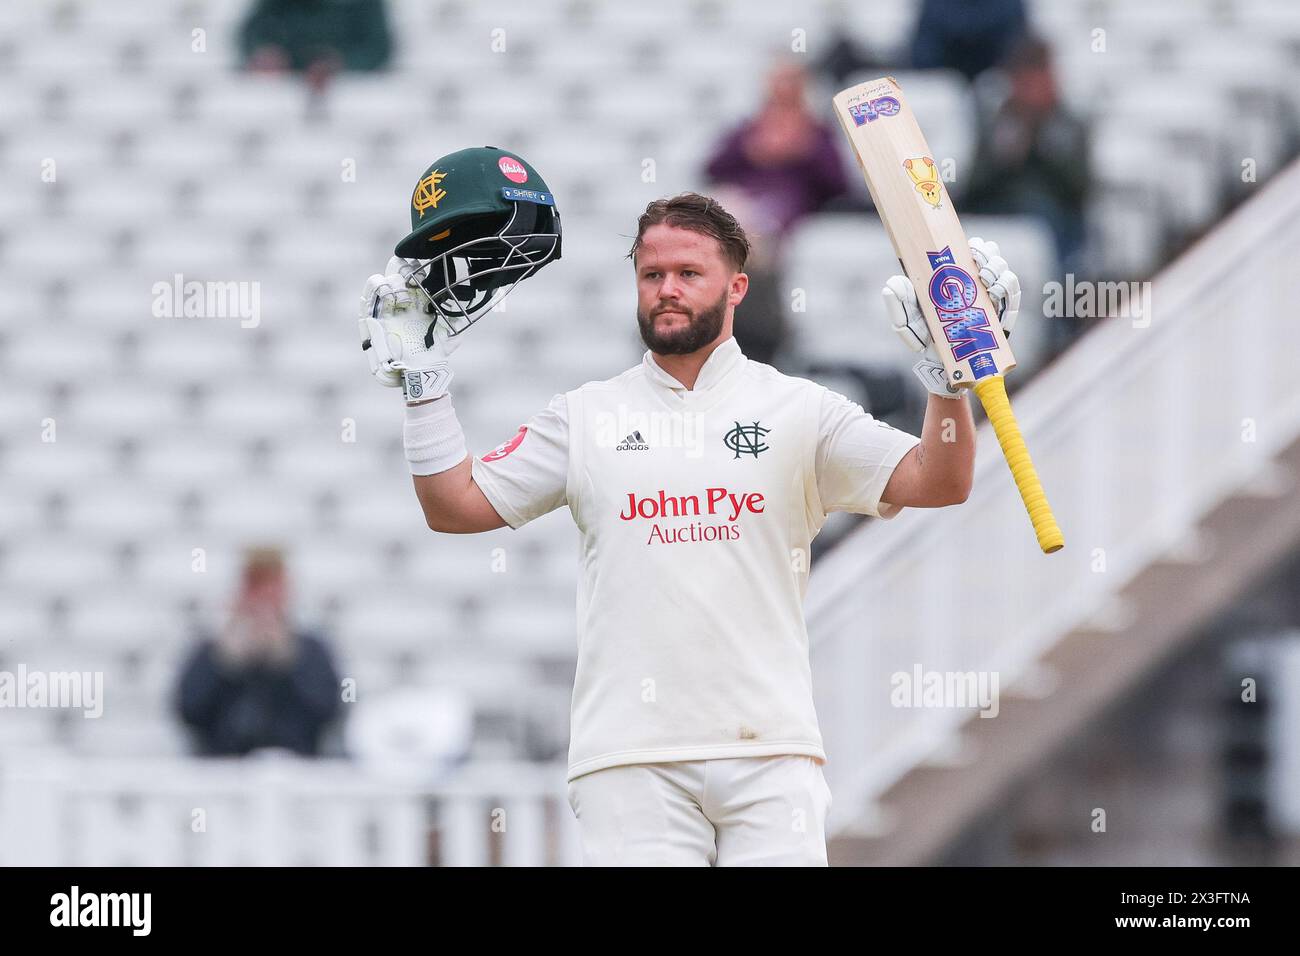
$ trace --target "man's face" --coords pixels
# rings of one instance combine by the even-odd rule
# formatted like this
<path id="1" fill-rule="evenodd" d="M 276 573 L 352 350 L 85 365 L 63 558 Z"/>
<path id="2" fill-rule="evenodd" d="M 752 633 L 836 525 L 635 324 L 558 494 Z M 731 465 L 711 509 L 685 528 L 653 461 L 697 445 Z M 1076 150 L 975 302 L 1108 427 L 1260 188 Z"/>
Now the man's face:
<path id="1" fill-rule="evenodd" d="M 742 299 L 747 279 L 727 261 L 717 240 L 691 230 L 660 224 L 647 229 L 638 248 L 635 262 L 638 296 L 637 318 L 641 337 L 652 353 L 664 355 L 692 353 L 714 342 L 722 332 L 730 311 Z"/>
<path id="2" fill-rule="evenodd" d="M 1041 114 L 1050 112 L 1056 106 L 1057 96 L 1054 74 L 1049 67 L 1030 66 L 1012 73 L 1012 98 L 1024 108 Z"/>
<path id="3" fill-rule="evenodd" d="M 287 605 L 287 581 L 285 575 L 279 572 L 259 570 L 246 575 L 245 579 L 243 599 L 246 606 L 270 612 L 283 613 Z"/>
<path id="4" fill-rule="evenodd" d="M 804 88 L 805 76 L 802 68 L 792 63 L 782 63 L 775 67 L 768 75 L 768 101 L 770 105 L 788 108 L 802 108 L 804 104 Z"/>

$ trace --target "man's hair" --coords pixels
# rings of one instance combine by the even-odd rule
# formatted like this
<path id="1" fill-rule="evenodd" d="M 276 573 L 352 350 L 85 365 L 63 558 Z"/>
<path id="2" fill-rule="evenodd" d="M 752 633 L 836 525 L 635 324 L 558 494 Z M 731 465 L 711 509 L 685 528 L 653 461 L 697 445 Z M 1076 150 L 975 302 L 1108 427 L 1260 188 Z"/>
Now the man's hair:
<path id="1" fill-rule="evenodd" d="M 286 569 L 283 551 L 276 546 L 255 546 L 247 549 L 244 554 L 243 575 L 245 583 L 264 580 L 268 577 L 282 575 Z"/>
<path id="2" fill-rule="evenodd" d="M 1023 70 L 1033 70 L 1050 68 L 1052 64 L 1052 51 L 1050 45 L 1040 38 L 1031 34 L 1026 34 L 1013 43 L 1004 58 L 1002 65 L 1007 72 L 1014 73 Z"/>
<path id="3" fill-rule="evenodd" d="M 743 271 L 750 251 L 750 244 L 744 230 L 735 218 L 714 199 L 694 192 L 685 192 L 671 198 L 656 200 L 648 204 L 638 221 L 638 232 L 628 256 L 634 262 L 645 232 L 650 227 L 661 224 L 689 230 L 712 237 L 719 243 L 724 257 L 739 271 Z"/>

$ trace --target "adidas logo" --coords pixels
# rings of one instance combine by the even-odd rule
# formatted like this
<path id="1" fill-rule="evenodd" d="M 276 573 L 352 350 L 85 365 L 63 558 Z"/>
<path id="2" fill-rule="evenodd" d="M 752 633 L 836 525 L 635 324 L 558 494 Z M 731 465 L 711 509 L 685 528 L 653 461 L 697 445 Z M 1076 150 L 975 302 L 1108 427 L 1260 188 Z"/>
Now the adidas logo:
<path id="1" fill-rule="evenodd" d="M 619 451 L 640 450 L 648 450 L 650 446 L 644 441 L 639 430 L 631 433 L 621 442 L 616 446 L 615 450 Z"/>

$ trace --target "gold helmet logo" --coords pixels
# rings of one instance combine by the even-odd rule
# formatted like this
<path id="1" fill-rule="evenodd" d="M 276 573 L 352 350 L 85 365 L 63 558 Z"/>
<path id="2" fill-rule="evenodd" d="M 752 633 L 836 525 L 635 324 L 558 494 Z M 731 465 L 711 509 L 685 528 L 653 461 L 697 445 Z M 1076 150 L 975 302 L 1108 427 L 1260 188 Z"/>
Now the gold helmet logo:
<path id="1" fill-rule="evenodd" d="M 440 184 L 446 173 L 435 170 L 419 181 L 412 198 L 413 207 L 420 213 L 421 219 L 426 210 L 432 208 L 436 209 L 438 204 L 446 195 L 446 191 L 440 188 Z"/>

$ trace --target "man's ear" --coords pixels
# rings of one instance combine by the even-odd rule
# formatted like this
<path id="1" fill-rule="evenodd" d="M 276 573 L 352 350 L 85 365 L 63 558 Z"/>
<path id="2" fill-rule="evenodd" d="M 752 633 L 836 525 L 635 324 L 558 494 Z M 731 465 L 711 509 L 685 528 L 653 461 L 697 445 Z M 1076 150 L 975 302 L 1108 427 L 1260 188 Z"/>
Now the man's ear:
<path id="1" fill-rule="evenodd" d="M 743 299 L 747 293 L 748 285 L 748 275 L 742 272 L 734 275 L 729 286 L 729 291 L 728 302 L 733 307 L 737 306 Z"/>

